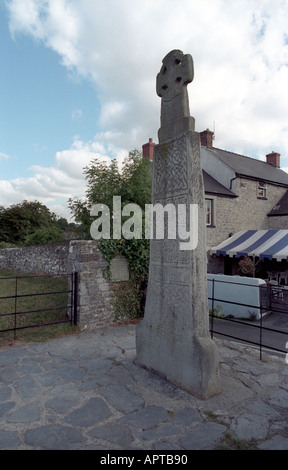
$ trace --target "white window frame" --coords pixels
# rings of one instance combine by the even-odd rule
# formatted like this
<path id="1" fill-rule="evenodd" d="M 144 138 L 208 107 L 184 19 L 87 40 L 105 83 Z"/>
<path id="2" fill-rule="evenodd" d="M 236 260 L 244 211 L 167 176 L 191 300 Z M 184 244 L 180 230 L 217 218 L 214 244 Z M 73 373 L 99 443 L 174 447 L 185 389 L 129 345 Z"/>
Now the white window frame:
<path id="1" fill-rule="evenodd" d="M 214 204 L 214 200 L 210 198 L 205 198 L 206 219 L 206 226 L 209 227 L 213 226 L 214 219 L 213 215 Z"/>
<path id="2" fill-rule="evenodd" d="M 257 187 L 257 197 L 260 198 L 266 198 L 267 196 L 267 187 L 266 183 L 260 182 L 259 180 Z"/>

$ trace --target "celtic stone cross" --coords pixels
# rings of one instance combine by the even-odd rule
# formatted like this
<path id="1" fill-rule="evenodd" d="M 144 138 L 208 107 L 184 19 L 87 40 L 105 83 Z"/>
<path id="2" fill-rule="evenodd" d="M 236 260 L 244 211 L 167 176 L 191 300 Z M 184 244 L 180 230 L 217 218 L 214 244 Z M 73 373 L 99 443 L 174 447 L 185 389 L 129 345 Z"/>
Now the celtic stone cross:
<path id="1" fill-rule="evenodd" d="M 158 96 L 162 97 L 161 104 L 161 127 L 158 133 L 159 138 L 159 142 L 174 137 L 178 134 L 185 131 L 190 130 L 194 131 L 195 125 L 195 121 L 190 115 L 187 85 L 193 81 L 194 75 L 193 59 L 190 54 L 184 54 L 179 50 L 172 50 L 163 60 L 161 69 L 156 80 L 156 89 Z"/>
<path id="2" fill-rule="evenodd" d="M 156 82 L 157 93 L 161 98 L 161 126 L 158 133 L 159 143 L 154 147 L 152 179 L 152 199 L 154 208 L 160 209 L 165 228 L 162 238 L 152 237 L 150 244 L 150 253 L 149 274 L 144 319 L 138 324 L 136 336 L 137 364 L 164 377 L 174 384 L 201 398 L 206 399 L 220 392 L 221 388 L 217 348 L 210 336 L 207 284 L 205 197 L 201 161 L 200 135 L 194 129 L 194 118 L 190 117 L 187 86 L 193 79 L 193 64 L 191 55 L 184 55 L 180 50 L 173 50 L 165 58 Z M 187 239 L 179 232 L 173 237 L 169 236 L 168 224 L 170 218 L 169 211 L 172 207 L 177 213 L 178 226 L 196 231 L 196 244 L 187 246 Z M 191 217 L 191 207 L 198 207 L 197 219 Z M 152 218 L 155 222 L 157 232 L 157 212 Z M 180 206 L 187 210 L 180 213 Z M 186 244 L 183 250 L 183 240 Z"/>

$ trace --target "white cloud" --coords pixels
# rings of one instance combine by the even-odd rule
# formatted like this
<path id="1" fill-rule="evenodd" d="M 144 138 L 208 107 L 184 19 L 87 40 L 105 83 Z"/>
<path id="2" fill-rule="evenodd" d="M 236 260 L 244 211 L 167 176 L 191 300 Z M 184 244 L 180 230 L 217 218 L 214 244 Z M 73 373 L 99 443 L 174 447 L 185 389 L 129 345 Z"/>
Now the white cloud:
<path id="1" fill-rule="evenodd" d="M 160 68 L 162 57 L 173 48 L 179 48 L 193 55 L 195 62 L 195 83 L 190 87 L 191 111 L 201 124 L 205 114 L 205 121 L 220 120 L 223 126 L 234 116 L 236 123 L 248 117 L 248 112 L 256 117 L 261 113 L 264 120 L 271 109 L 277 117 L 287 103 L 285 98 L 283 103 L 279 95 L 283 92 L 288 60 L 288 47 L 285 43 L 288 8 L 285 1 L 221 0 L 182 0 L 178 2 L 171 0 L 147 0 L 143 3 L 130 0 L 84 0 L 80 2 L 76 0 L 13 0 L 9 2 L 11 15 L 11 29 L 15 35 L 17 31 L 23 31 L 41 40 L 61 56 L 63 64 L 76 69 L 79 74 L 90 78 L 97 84 L 102 107 L 100 122 L 104 129 L 128 133 L 137 128 L 136 134 L 142 137 L 143 131 L 152 120 L 151 130 L 157 128 L 159 121 L 159 100 L 155 95 L 155 77 Z M 235 140 L 239 137 L 239 130 L 233 132 Z M 246 135 L 252 134 L 247 124 Z"/>
<path id="2" fill-rule="evenodd" d="M 85 194 L 86 184 L 83 169 L 95 158 L 107 162 L 108 165 L 111 160 L 104 146 L 96 142 L 84 143 L 76 139 L 70 149 L 62 151 L 56 152 L 54 166 L 46 167 L 35 165 L 30 168 L 33 176 L 26 178 L 18 178 L 8 181 L 0 180 L 1 200 L 1 205 L 9 206 L 11 201 L 34 200 L 40 200 L 50 207 L 54 206 L 54 201 L 62 200 L 62 207 L 61 211 L 67 213 L 67 200 L 71 197 L 81 196 Z"/>
<path id="3" fill-rule="evenodd" d="M 130 149 L 141 146 L 150 137 L 157 138 L 157 131 L 160 124 L 160 99 L 156 96 L 155 80 L 163 58 L 170 50 L 176 48 L 192 54 L 195 67 L 195 80 L 189 87 L 190 110 L 196 121 L 196 131 L 216 127 L 215 145 L 259 158 L 272 150 L 279 151 L 288 164 L 288 128 L 287 124 L 288 96 L 287 92 L 288 68 L 288 43 L 287 39 L 288 7 L 286 0 L 180 0 L 146 0 L 142 2 L 131 0 L 11 0 L 7 2 L 10 14 L 10 27 L 12 34 L 25 33 L 40 41 L 59 55 L 64 66 L 91 80 L 96 86 L 101 106 L 99 130 L 93 143 L 80 143 L 78 149 L 75 141 L 71 149 L 57 153 L 54 168 L 32 168 L 35 180 L 56 196 L 60 192 L 67 194 L 79 177 L 82 164 L 99 148 L 102 155 L 104 146 L 108 155 L 121 157 Z"/>
<path id="4" fill-rule="evenodd" d="M 10 159 L 10 156 L 4 153 L 1 153 L 0 151 L 0 159 Z"/>

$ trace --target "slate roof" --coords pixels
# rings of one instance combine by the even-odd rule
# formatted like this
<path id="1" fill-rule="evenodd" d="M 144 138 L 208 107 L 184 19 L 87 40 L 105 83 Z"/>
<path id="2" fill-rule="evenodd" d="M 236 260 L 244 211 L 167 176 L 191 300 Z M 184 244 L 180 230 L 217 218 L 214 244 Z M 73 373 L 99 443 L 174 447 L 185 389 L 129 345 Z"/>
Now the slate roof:
<path id="1" fill-rule="evenodd" d="M 256 179 L 264 182 L 268 182 L 280 185 L 288 186 L 288 174 L 284 171 L 266 162 L 224 150 L 212 147 L 212 149 L 205 148 L 206 152 L 210 152 L 230 168 L 239 176 Z"/>
<path id="2" fill-rule="evenodd" d="M 284 195 L 274 207 L 267 215 L 270 216 L 281 216 L 288 215 L 288 190 Z"/>
<path id="3" fill-rule="evenodd" d="M 225 187 L 211 176 L 206 171 L 202 170 L 203 176 L 204 186 L 205 190 L 205 194 L 213 194 L 221 196 L 232 197 L 237 197 L 236 194 L 231 191 Z"/>

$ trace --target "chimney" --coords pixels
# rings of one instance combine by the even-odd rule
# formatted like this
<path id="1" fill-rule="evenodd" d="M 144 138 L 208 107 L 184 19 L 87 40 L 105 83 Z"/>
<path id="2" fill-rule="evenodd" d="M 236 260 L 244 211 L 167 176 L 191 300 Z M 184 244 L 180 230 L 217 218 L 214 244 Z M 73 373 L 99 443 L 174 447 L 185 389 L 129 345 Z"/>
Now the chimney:
<path id="1" fill-rule="evenodd" d="M 153 160 L 153 155 L 155 144 L 154 142 L 153 144 L 153 139 L 151 138 L 149 138 L 149 143 L 144 144 L 142 147 L 143 158 L 144 157 L 150 159 L 152 162 Z"/>
<path id="2" fill-rule="evenodd" d="M 201 145 L 211 149 L 212 147 L 213 149 L 213 144 L 214 132 L 210 131 L 211 130 L 207 129 L 206 130 L 200 133 Z"/>
<path id="3" fill-rule="evenodd" d="M 266 162 L 272 165 L 277 168 L 280 168 L 280 154 L 273 151 L 271 153 L 266 155 Z"/>

